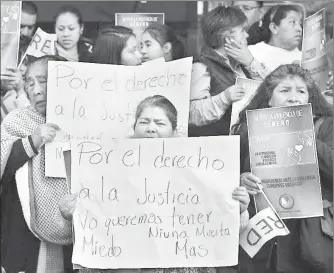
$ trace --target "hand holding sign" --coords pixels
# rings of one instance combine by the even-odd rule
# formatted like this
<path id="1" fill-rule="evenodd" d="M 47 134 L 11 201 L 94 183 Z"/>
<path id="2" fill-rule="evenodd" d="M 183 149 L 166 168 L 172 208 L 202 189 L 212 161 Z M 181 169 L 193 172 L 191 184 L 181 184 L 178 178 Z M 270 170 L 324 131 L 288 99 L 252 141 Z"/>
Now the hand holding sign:
<path id="1" fill-rule="evenodd" d="M 73 263 L 90 268 L 148 268 L 230 266 L 237 264 L 238 243 L 240 220 L 239 203 L 234 200 L 240 200 L 244 211 L 249 201 L 248 194 L 244 188 L 237 188 L 232 197 L 232 193 L 239 183 L 239 169 L 234 166 L 239 165 L 238 136 L 221 136 L 202 139 L 191 138 L 113 139 L 103 138 L 99 141 L 73 141 L 71 153 L 71 179 L 72 191 L 79 193 L 79 201 L 73 217 L 75 232 L 75 242 L 73 254 Z"/>
<path id="2" fill-rule="evenodd" d="M 240 235 L 240 245 L 252 259 L 256 254 L 266 242 L 277 236 L 285 236 L 290 233 L 288 229 L 283 222 L 265 194 L 261 188 L 260 193 L 264 198 L 266 202 L 266 208 L 257 213 L 249 222 L 247 227 L 242 232 Z"/>
<path id="3" fill-rule="evenodd" d="M 227 100 L 232 103 L 240 100 L 243 98 L 245 92 L 243 87 L 239 85 L 234 85 L 228 88 L 224 91 L 226 96 Z"/>
<path id="4" fill-rule="evenodd" d="M 14 90 L 18 92 L 22 90 L 23 88 L 24 81 L 23 80 L 20 70 L 16 68 L 6 68 L 7 71 L 1 73 L 1 87 L 5 89 L 6 90 Z"/>
<path id="5" fill-rule="evenodd" d="M 56 131 L 58 131 L 60 129 L 58 125 L 53 124 L 49 123 L 39 125 L 35 132 L 31 135 L 33 143 L 37 150 L 38 150 L 47 142 L 52 142 L 54 138 L 56 135 Z"/>
<path id="6" fill-rule="evenodd" d="M 240 184 L 245 187 L 248 191 L 249 194 L 254 195 L 255 195 L 261 192 L 261 191 L 259 188 L 260 185 L 261 187 L 261 179 L 249 172 L 247 172 L 240 175 Z"/>
<path id="7" fill-rule="evenodd" d="M 242 213 L 247 210 L 248 207 L 250 202 L 250 198 L 246 188 L 241 186 L 242 187 L 237 187 L 233 192 L 232 194 L 232 198 L 240 202 L 240 213 Z"/>
<path id="8" fill-rule="evenodd" d="M 59 204 L 59 209 L 63 218 L 69 221 L 71 221 L 73 217 L 74 211 L 75 211 L 78 200 L 78 193 L 73 193 L 75 194 L 71 194 L 64 196 L 61 200 Z"/>
<path id="9" fill-rule="evenodd" d="M 245 250 L 252 259 L 256 254 L 266 242 L 277 236 L 284 236 L 289 234 L 289 231 L 282 220 L 275 214 L 271 207 L 269 207 L 257 213 L 250 221 L 248 225 L 244 231 L 240 235 L 240 243 L 241 247 Z"/>

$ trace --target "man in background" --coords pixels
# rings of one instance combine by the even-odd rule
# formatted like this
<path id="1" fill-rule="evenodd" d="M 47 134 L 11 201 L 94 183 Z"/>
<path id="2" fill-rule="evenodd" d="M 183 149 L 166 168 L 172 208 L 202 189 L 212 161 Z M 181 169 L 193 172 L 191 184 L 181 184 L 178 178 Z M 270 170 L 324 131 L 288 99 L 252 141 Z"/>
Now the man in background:
<path id="1" fill-rule="evenodd" d="M 0 118 L 1 122 L 8 113 L 13 110 L 20 107 L 25 107 L 29 105 L 29 101 L 23 89 L 24 79 L 20 71 L 17 67 L 7 67 L 6 71 L 2 71 L 0 79 L 1 79 L 1 97 Z M 36 27 L 37 16 L 38 10 L 36 6 L 33 2 L 29 1 L 22 1 L 21 21 L 20 30 L 20 39 L 18 57 L 20 62 L 21 58 L 24 54 L 34 34 Z"/>
<path id="2" fill-rule="evenodd" d="M 36 6 L 33 2 L 29 1 L 22 1 L 21 25 L 20 31 L 20 35 L 25 37 L 32 38 L 33 35 L 35 31 L 36 27 L 37 16 L 38 10 Z"/>
<path id="3" fill-rule="evenodd" d="M 263 1 L 232 1 L 232 6 L 241 10 L 246 16 L 248 20 L 248 32 L 249 36 L 247 40 L 249 46 L 258 43 L 261 36 L 260 35 L 260 31 L 261 21 L 265 13 L 265 10 L 263 6 Z"/>

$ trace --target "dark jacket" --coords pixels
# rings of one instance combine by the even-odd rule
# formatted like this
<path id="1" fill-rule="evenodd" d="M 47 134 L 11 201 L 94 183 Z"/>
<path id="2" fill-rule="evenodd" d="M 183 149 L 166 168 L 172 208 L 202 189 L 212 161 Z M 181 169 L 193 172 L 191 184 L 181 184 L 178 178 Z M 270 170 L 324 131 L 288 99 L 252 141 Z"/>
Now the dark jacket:
<path id="1" fill-rule="evenodd" d="M 78 61 L 81 62 L 92 62 L 92 55 L 93 45 L 88 39 L 79 40 L 79 41 L 77 45 L 78 51 Z M 56 47 L 56 55 L 59 55 L 62 54 L 58 52 Z"/>
<path id="2" fill-rule="evenodd" d="M 1 203 L 1 266 L 5 268 L 6 272 L 18 272 L 23 271 L 26 273 L 35 273 L 37 268 L 38 255 L 39 255 L 40 240 L 34 236 L 28 227 L 25 221 L 17 189 L 15 175 L 16 171 L 26 163 L 30 159 L 25 150 L 21 139 L 14 142 L 2 177 L 0 181 Z M 64 262 L 65 272 L 68 273 L 73 272 L 71 260 L 72 252 L 72 245 L 67 246 L 63 246 Z M 29 137 L 30 144 L 36 154 L 37 152 L 32 143 L 31 137 Z"/>
<path id="3" fill-rule="evenodd" d="M 260 25 L 259 27 L 260 22 L 255 22 L 248 30 L 249 38 L 248 36 L 247 41 L 248 45 L 254 45 L 262 41 L 263 41 L 262 34 L 261 35 L 261 30 Z"/>
<path id="4" fill-rule="evenodd" d="M 235 84 L 236 78 L 232 70 L 217 53 L 213 49 L 208 47 L 204 47 L 201 52 L 199 60 L 206 65 L 211 77 L 210 88 L 210 95 L 214 96 L 224 91 L 229 87 Z M 208 136 L 229 135 L 232 107 L 230 107 L 219 121 L 206 125 L 200 127 L 196 126 L 189 126 L 189 137 Z M 250 74 L 244 69 L 243 69 L 247 77 Z"/>
<path id="5" fill-rule="evenodd" d="M 15 176 L 16 171 L 26 163 L 30 158 L 26 153 L 21 139 L 14 142 L 14 143 L 9 157 L 0 184 L 1 182 L 1 264 L 5 269 L 7 271 L 24 271 L 28 273 L 36 272 L 40 240 L 33 235 L 26 224 L 17 190 Z"/>
<path id="6" fill-rule="evenodd" d="M 80 40 L 78 43 L 78 50 L 79 58 L 79 62 L 91 62 L 92 58 L 92 55 L 93 45 L 90 41 L 86 40 Z"/>

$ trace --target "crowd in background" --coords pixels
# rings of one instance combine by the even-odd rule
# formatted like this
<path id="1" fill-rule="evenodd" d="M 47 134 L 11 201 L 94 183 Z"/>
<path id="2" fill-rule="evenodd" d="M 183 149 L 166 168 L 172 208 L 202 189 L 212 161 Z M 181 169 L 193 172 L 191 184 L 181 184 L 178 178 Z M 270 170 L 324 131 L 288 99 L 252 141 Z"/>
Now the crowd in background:
<path id="1" fill-rule="evenodd" d="M 45 56 L 31 60 L 19 69 L 12 66 L 1 72 L 1 258 L 1 264 L 6 273 L 75 272 L 71 260 L 71 222 L 78 194 L 66 195 L 69 189 L 65 179 L 45 177 L 44 144 L 53 140 L 59 127 L 55 124 L 46 124 L 47 61 L 69 61 L 134 66 L 162 57 L 167 62 L 183 58 L 189 55 L 182 40 L 168 24 L 150 24 L 138 38 L 130 28 L 119 26 L 105 26 L 99 30 L 94 40 L 83 37 L 84 19 L 74 3 L 60 8 L 53 21 L 57 39 L 55 56 Z M 258 193 L 261 180 L 252 174 L 250 169 L 246 111 L 271 107 L 290 106 L 311 103 L 316 131 L 316 143 L 325 211 L 333 215 L 333 109 L 333 81 L 331 52 L 328 53 L 330 68 L 325 90 L 320 90 L 308 71 L 300 67 L 304 12 L 300 5 L 288 4 L 273 6 L 265 10 L 261 1 L 234 1 L 231 6 L 218 6 L 205 14 L 201 22 L 203 46 L 193 65 L 190 90 L 189 137 L 230 135 L 232 104 L 242 98 L 247 90 L 235 83 L 237 77 L 263 81 L 253 99 L 240 114 L 238 123 L 232 127 L 232 134 L 240 135 L 241 163 L 240 185 L 233 193 L 233 198 L 239 201 L 241 209 L 240 231 L 246 226 L 249 219 L 256 214 L 251 196 Z M 146 269 L 140 271 L 167 272 L 207 272 L 312 273 L 333 272 L 333 244 L 332 237 L 324 235 L 320 227 L 321 217 L 285 220 L 291 235 L 271 239 L 252 260 L 241 248 L 238 266 L 218 268 Z M 17 188 L 17 174 L 28 161 L 32 173 L 29 178 L 36 187 L 41 183 L 52 185 L 47 189 L 39 189 L 35 198 L 41 198 L 45 210 L 56 211 L 60 232 L 51 240 L 44 240 L 32 232 L 22 209 L 22 199 Z M 137 110 L 134 137 L 174 137 L 178 113 L 171 103 L 164 98 L 157 96 L 144 100 Z M 19 60 L 23 56 L 29 45 L 37 26 L 38 10 L 33 2 L 23 1 L 22 6 Z M 316 234 L 317 242 L 313 244 L 306 240 L 305 232 Z M 112 270 L 96 270 L 81 268 L 78 272 L 108 272 Z M 328 35 L 328 48 L 332 47 L 332 35 Z M 43 199 L 44 191 L 46 196 L 53 195 L 52 201 Z M 159 123 L 149 113 L 159 116 Z M 48 221 L 41 216 L 42 221 Z"/>

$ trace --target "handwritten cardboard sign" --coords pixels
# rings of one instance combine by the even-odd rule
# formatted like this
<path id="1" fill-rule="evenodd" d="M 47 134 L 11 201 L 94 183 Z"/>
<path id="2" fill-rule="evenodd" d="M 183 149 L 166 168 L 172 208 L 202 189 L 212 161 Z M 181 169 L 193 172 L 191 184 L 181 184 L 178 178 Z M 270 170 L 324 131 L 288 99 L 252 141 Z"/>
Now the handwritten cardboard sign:
<path id="1" fill-rule="evenodd" d="M 19 65 L 19 67 L 24 63 L 25 63 L 27 58 L 30 56 L 37 58 L 40 57 L 47 55 L 55 55 L 56 53 L 55 48 L 55 44 L 57 39 L 56 34 L 50 34 L 45 32 L 40 28 L 38 28 L 29 45 Z"/>
<path id="2" fill-rule="evenodd" d="M 302 61 L 301 66 L 305 69 L 309 70 L 313 78 L 319 86 L 321 91 L 326 91 L 326 83 L 328 79 L 329 65 L 328 61 L 326 41 L 325 22 L 325 9 L 321 9 L 321 10 L 312 15 L 308 17 L 304 20 L 303 42 L 302 55 Z"/>
<path id="3" fill-rule="evenodd" d="M 72 161 L 71 182 L 71 192 L 79 192 L 79 200 L 74 216 L 75 242 L 72 262 L 88 268 L 148 268 L 232 266 L 237 264 L 239 237 L 240 214 L 238 202 L 232 199 L 232 190 L 239 185 L 239 136 L 221 136 L 223 137 L 150 139 L 103 139 L 99 141 L 73 141 L 71 152 Z"/>
<path id="4" fill-rule="evenodd" d="M 118 26 L 123 26 L 132 29 L 138 39 L 140 39 L 141 35 L 148 26 L 153 23 L 157 23 L 164 24 L 164 13 L 116 13 L 115 16 L 115 25 Z"/>
<path id="5" fill-rule="evenodd" d="M 1 71 L 4 72 L 7 67 L 13 68 L 17 66 L 19 49 L 20 31 L 21 9 L 21 1 L 1 1 Z"/>
<path id="6" fill-rule="evenodd" d="M 269 200 L 282 219 L 315 217 L 323 215 L 322 201 L 319 172 L 315 142 L 312 110 L 310 104 L 296 106 L 271 108 L 257 110 L 247 111 L 247 119 L 249 138 L 250 160 L 252 173 L 257 176 L 262 180 L 263 189 Z M 262 210 L 266 203 L 260 195 L 255 195 L 257 210 Z"/>
<path id="7" fill-rule="evenodd" d="M 129 137 L 133 135 L 133 127 L 135 120 L 135 114 L 137 106 L 144 98 L 154 95 L 163 95 L 174 105 L 178 113 L 177 136 L 187 136 L 189 109 L 189 99 L 191 72 L 192 58 L 187 58 L 176 61 L 155 63 L 154 69 L 149 65 L 135 67 L 71 62 L 49 62 L 48 71 L 48 81 L 47 86 L 48 90 L 47 103 L 47 122 L 54 123 L 61 127 L 61 132 L 56 136 L 56 140 L 46 146 L 46 176 L 66 177 L 62 154 L 64 150 L 69 149 L 70 140 L 74 138 L 83 139 L 100 139 L 103 135 L 112 138 Z"/>
<path id="8" fill-rule="evenodd" d="M 263 81 L 251 80 L 253 79 L 239 78 L 239 76 L 236 80 L 236 85 L 239 85 L 243 87 L 245 92 L 243 97 L 241 100 L 237 101 L 232 104 L 232 110 L 230 128 L 238 122 L 240 112 L 244 109 L 254 96 L 256 93 L 257 89 Z"/>

